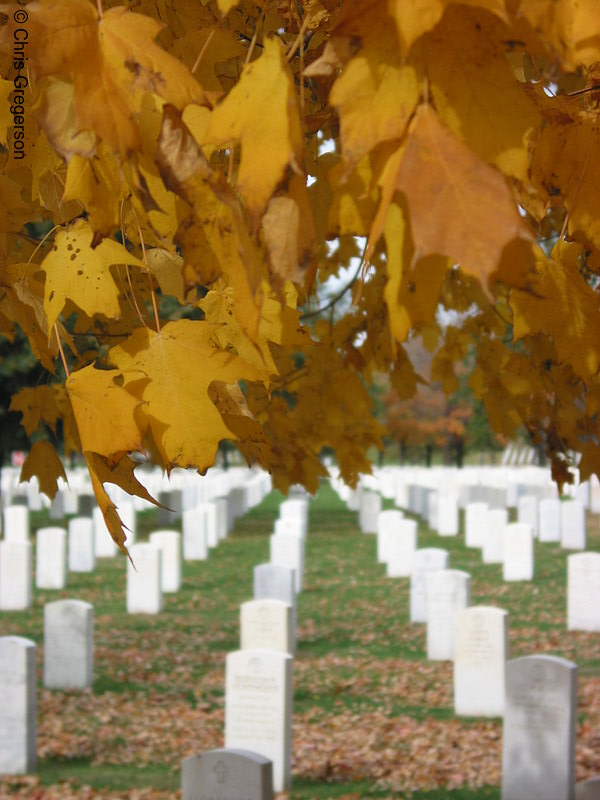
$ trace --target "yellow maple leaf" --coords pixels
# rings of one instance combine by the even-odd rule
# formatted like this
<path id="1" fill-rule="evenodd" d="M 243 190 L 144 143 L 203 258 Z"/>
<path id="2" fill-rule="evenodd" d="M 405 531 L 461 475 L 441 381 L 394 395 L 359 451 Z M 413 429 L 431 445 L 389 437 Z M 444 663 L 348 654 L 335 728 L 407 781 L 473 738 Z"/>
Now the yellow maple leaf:
<path id="1" fill-rule="evenodd" d="M 413 65 L 403 63 L 393 22 L 380 10 L 373 10 L 364 14 L 352 31 L 361 45 L 360 50 L 346 65 L 341 75 L 333 85 L 329 100 L 339 113 L 344 159 L 353 164 L 381 142 L 401 138 L 418 102 L 420 91 L 419 80 Z"/>
<path id="2" fill-rule="evenodd" d="M 575 373 L 586 382 L 597 375 L 600 366 L 600 353 L 598 349 L 598 341 L 600 337 L 600 305 L 597 292 L 587 284 L 578 271 L 577 260 L 581 250 L 580 244 L 573 244 L 554 247 L 553 258 L 547 259 L 539 253 L 539 272 L 529 291 L 511 290 L 510 303 L 514 319 L 514 340 L 518 340 L 529 334 L 546 332 L 553 338 L 560 360 L 571 365 Z"/>
<path id="3" fill-rule="evenodd" d="M 53 386 L 42 385 L 35 387 L 25 387 L 12 396 L 9 410 L 22 413 L 21 423 L 29 437 L 36 430 L 42 422 L 46 424 L 55 432 L 59 413 L 56 403 L 56 396 Z"/>
<path id="4" fill-rule="evenodd" d="M 40 490 L 52 500 L 58 491 L 58 477 L 62 478 L 66 482 L 67 478 L 61 461 L 55 449 L 51 443 L 46 441 L 37 441 L 33 445 L 22 466 L 19 481 L 20 483 L 29 481 L 35 475 L 38 479 Z"/>
<path id="5" fill-rule="evenodd" d="M 259 380 L 260 374 L 236 355 L 215 348 L 211 341 L 218 327 L 202 321 L 181 320 L 167 323 L 158 334 L 145 328 L 134 331 L 127 341 L 109 350 L 109 358 L 124 374 L 125 388 L 143 402 L 139 412 L 145 418 L 165 464 L 169 467 L 195 467 L 202 472 L 213 464 L 219 441 L 233 437 L 207 393 L 212 380 L 230 383 L 240 379 Z"/>
<path id="6" fill-rule="evenodd" d="M 428 35 L 425 49 L 430 91 L 441 120 L 485 160 L 496 165 L 506 174 L 524 181 L 528 176 L 529 167 L 528 140 L 530 132 L 540 124 L 541 118 L 532 99 L 516 79 L 504 54 L 506 47 L 500 40 L 506 38 L 505 26 L 493 26 L 488 16 L 460 6 L 455 6 L 448 9 L 441 24 Z M 498 96 L 503 98 L 502 104 L 498 102 Z"/>
<path id="7" fill-rule="evenodd" d="M 44 308 L 50 330 L 69 300 L 91 317 L 99 313 L 109 318 L 117 318 L 120 314 L 118 286 L 111 274 L 110 267 L 117 264 L 128 264 L 146 269 L 145 265 L 131 254 L 119 243 L 105 239 L 96 248 L 92 247 L 94 231 L 86 221 L 80 219 L 69 229 L 58 232 L 52 251 L 45 258 L 41 266 L 46 275 L 44 294 Z"/>
<path id="8" fill-rule="evenodd" d="M 300 282 L 307 271 L 313 265 L 316 252 L 316 236 L 311 205 L 304 179 L 297 175 L 293 175 L 287 186 L 287 191 L 276 195 L 270 200 L 262 220 L 263 231 L 272 269 L 276 276 L 283 280 L 295 280 Z"/>
<path id="9" fill-rule="evenodd" d="M 139 149 L 141 141 L 135 118 L 144 91 L 151 91 L 169 98 L 169 102 L 180 108 L 191 102 L 204 102 L 204 92 L 186 67 L 155 44 L 154 40 L 163 26 L 158 21 L 120 6 L 106 10 L 100 17 L 95 7 L 86 0 L 41 0 L 29 10 L 28 29 L 30 39 L 37 45 L 29 50 L 29 64 L 38 78 L 51 76 L 70 79 L 74 85 L 73 103 L 80 130 L 94 131 L 116 152 L 123 156 L 132 150 Z M 15 22 L 6 26 L 4 37 L 10 36 Z"/>
<path id="10" fill-rule="evenodd" d="M 418 323 L 431 322 L 435 317 L 444 276 L 451 266 L 451 261 L 436 255 L 426 257 L 413 264 L 412 250 L 406 229 L 402 209 L 395 203 L 391 204 L 386 220 L 385 235 L 387 256 L 386 263 L 388 278 L 384 291 L 384 297 L 388 310 L 390 330 L 397 342 L 404 342 L 408 337 L 412 327 Z"/>
<path id="11" fill-rule="evenodd" d="M 212 112 L 203 144 L 212 144 L 218 146 L 231 146 L 239 141 L 241 145 L 241 160 L 236 185 L 253 214 L 261 213 L 288 166 L 298 170 L 303 142 L 300 120 L 293 80 L 279 40 L 267 39 L 264 44 L 264 52 L 257 60 L 245 66 L 240 80 L 223 101 Z"/>
<path id="12" fill-rule="evenodd" d="M 94 156 L 87 158 L 74 154 L 68 162 L 66 181 L 62 198 L 63 203 L 78 200 L 84 207 L 88 214 L 89 225 L 104 236 L 119 226 L 121 201 L 127 196 L 127 189 L 123 182 L 119 163 L 104 143 L 100 143 Z"/>
<path id="13" fill-rule="evenodd" d="M 530 241 L 531 234 L 520 217 L 508 186 L 500 172 L 485 163 L 442 124 L 431 106 L 421 105 L 411 124 L 405 145 L 399 151 L 397 171 L 387 177 L 393 181 L 392 188 L 404 192 L 407 198 L 416 257 L 434 254 L 446 256 L 459 263 L 463 270 L 479 278 L 484 289 L 500 267 L 505 249 L 516 240 Z"/>
<path id="14" fill-rule="evenodd" d="M 561 120 L 544 126 L 533 155 L 532 177 L 543 196 L 548 195 L 548 202 L 554 202 L 558 194 L 568 213 L 567 224 L 568 233 L 573 236 L 585 236 L 598 248 L 600 244 L 600 220 L 598 216 L 598 209 L 600 202 L 600 185 L 597 177 L 600 171 L 600 154 L 598 148 L 598 122 L 595 114 L 590 118 Z"/>
<path id="15" fill-rule="evenodd" d="M 141 402 L 116 383 L 123 378 L 118 370 L 100 370 L 91 365 L 70 374 L 66 382 L 66 389 L 71 402 L 83 450 L 94 452 L 103 456 L 110 457 L 122 452 L 142 450 L 142 433 L 136 421 L 136 410 Z"/>

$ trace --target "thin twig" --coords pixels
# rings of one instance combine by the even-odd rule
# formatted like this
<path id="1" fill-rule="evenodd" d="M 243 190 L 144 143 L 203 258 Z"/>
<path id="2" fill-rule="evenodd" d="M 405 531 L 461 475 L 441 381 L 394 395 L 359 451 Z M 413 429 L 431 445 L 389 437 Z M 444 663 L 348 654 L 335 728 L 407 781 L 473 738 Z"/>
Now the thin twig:
<path id="1" fill-rule="evenodd" d="M 138 317 L 143 327 L 148 327 L 139 308 L 131 280 L 128 265 L 125 265 L 125 269 L 128 283 L 130 288 L 132 301 Z M 122 200 L 120 207 L 120 227 L 123 247 L 125 247 L 125 242 L 126 240 L 123 222 L 123 214 L 124 200 Z"/>
<path id="2" fill-rule="evenodd" d="M 103 15 L 103 13 L 102 0 L 97 0 L 97 6 L 98 16 L 100 20 L 102 19 Z"/>
<path id="3" fill-rule="evenodd" d="M 66 359 L 63 349 L 59 333 L 56 324 L 54 324 L 53 327 L 56 337 L 61 358 L 63 365 L 67 378 L 70 376 L 70 373 Z"/>
<path id="4" fill-rule="evenodd" d="M 40 247 L 44 244 L 45 240 L 56 230 L 62 226 L 56 225 L 50 229 L 38 244 L 30 256 L 27 263 L 30 263 L 32 259 L 35 255 Z M 27 237 L 22 237 L 25 238 Z"/>
<path id="5" fill-rule="evenodd" d="M 160 324 L 156 299 L 154 288 L 152 283 L 151 270 L 148 263 L 147 255 L 143 236 L 137 213 L 132 206 L 132 209 L 135 219 L 141 246 L 142 249 L 143 261 L 147 269 L 147 274 L 151 295 L 154 314 L 155 318 L 156 332 L 160 334 Z"/>
<path id="6" fill-rule="evenodd" d="M 191 73 L 194 74 L 200 63 L 214 35 L 216 31 L 216 28 L 213 28 L 209 33 L 197 57 L 191 70 Z"/>
<path id="7" fill-rule="evenodd" d="M 362 259 L 361 259 L 355 272 L 351 279 L 343 289 L 324 305 L 315 310 L 304 313 L 300 317 L 300 321 L 302 321 L 317 316 L 335 305 L 346 293 L 354 284 L 361 270 L 362 264 Z"/>

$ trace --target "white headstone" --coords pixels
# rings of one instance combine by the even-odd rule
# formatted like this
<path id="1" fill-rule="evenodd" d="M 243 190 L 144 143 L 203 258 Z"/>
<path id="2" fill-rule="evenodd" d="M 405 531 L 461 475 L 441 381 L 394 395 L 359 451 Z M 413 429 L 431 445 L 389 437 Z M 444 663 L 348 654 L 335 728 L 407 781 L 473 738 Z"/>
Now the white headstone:
<path id="1" fill-rule="evenodd" d="M 508 522 L 508 513 L 506 509 L 491 509 L 487 511 L 486 520 L 482 551 L 482 559 L 484 563 L 503 563 L 504 553 L 504 531 Z"/>
<path id="2" fill-rule="evenodd" d="M 528 798 L 542 798 L 546 800 L 574 800 L 574 762 L 577 692 L 577 666 L 570 661 L 552 656 L 536 655 L 508 661 L 506 673 L 506 703 L 504 719 L 502 773 L 502 800 L 524 800 Z"/>
<path id="3" fill-rule="evenodd" d="M 10 505 L 4 508 L 3 515 L 3 524 L 4 540 L 8 542 L 21 541 L 29 541 L 30 532 L 29 527 L 29 511 L 27 506 L 17 505 Z"/>
<path id="4" fill-rule="evenodd" d="M 539 501 L 539 540 L 542 542 L 560 542 L 561 538 L 561 503 L 559 499 L 553 498 L 545 498 Z"/>
<path id="5" fill-rule="evenodd" d="M 530 525 L 523 523 L 511 523 L 505 527 L 504 538 L 503 580 L 510 581 L 532 580 L 534 575 L 534 551 L 533 534 Z"/>
<path id="6" fill-rule="evenodd" d="M 398 529 L 400 523 L 404 517 L 403 512 L 396 510 L 386 510 L 379 513 L 377 525 L 377 558 L 379 563 L 387 563 L 388 557 L 390 550 L 390 544 Z"/>
<path id="7" fill-rule="evenodd" d="M 459 526 L 459 513 L 458 496 L 454 493 L 440 493 L 438 499 L 438 507 L 437 511 L 438 521 L 438 532 L 440 536 L 454 536 L 458 534 Z"/>
<path id="8" fill-rule="evenodd" d="M 292 618 L 293 606 L 276 599 L 264 599 L 260 600 L 252 600 L 241 604 L 240 611 L 240 650 L 257 649 L 274 650 L 293 654 Z"/>
<path id="9" fill-rule="evenodd" d="M 295 573 L 294 569 L 270 563 L 255 565 L 253 572 L 253 593 L 254 599 L 273 599 L 280 600 L 287 604 L 292 606 L 291 627 L 292 644 L 290 652 L 294 653 L 296 649 L 296 642 L 297 596 L 295 588 Z"/>
<path id="10" fill-rule="evenodd" d="M 68 532 L 68 567 L 71 572 L 91 572 L 95 569 L 96 563 L 94 544 L 94 532 L 93 519 L 86 517 L 74 517 L 69 521 Z"/>
<path id="11" fill-rule="evenodd" d="M 150 534 L 149 539 L 150 544 L 156 545 L 161 550 L 161 573 L 162 591 L 165 593 L 175 593 L 179 591 L 181 587 L 182 573 L 182 554 L 181 535 L 178 531 L 157 531 Z"/>
<path id="12" fill-rule="evenodd" d="M 404 519 L 399 522 L 398 527 L 388 546 L 387 577 L 410 577 L 413 569 L 414 555 L 417 549 L 417 521 L 409 519 Z"/>
<path id="13" fill-rule="evenodd" d="M 204 509 L 201 507 L 189 509 L 183 512 L 182 520 L 183 538 L 183 556 L 186 561 L 195 560 L 205 560 L 208 556 L 207 527 L 207 517 Z"/>
<path id="14" fill-rule="evenodd" d="M 295 584 L 297 593 L 302 590 L 304 559 L 304 541 L 301 537 L 291 534 L 275 534 L 270 537 L 270 557 L 271 563 L 292 568 L 295 574 Z"/>
<path id="15" fill-rule="evenodd" d="M 280 504 L 279 511 L 279 515 L 282 520 L 292 519 L 301 521 L 302 531 L 302 535 L 306 536 L 308 528 L 308 512 L 309 506 L 308 499 L 292 498 L 284 501 Z"/>
<path id="16" fill-rule="evenodd" d="M 585 508 L 578 500 L 561 502 L 561 546 L 565 549 L 585 549 L 586 545 L 586 531 Z"/>
<path id="17" fill-rule="evenodd" d="M 456 715 L 493 717 L 502 715 L 504 711 L 505 695 L 505 665 L 508 653 L 508 612 L 500 608 L 481 606 L 476 606 L 460 610 L 455 616 L 454 666 L 454 706 Z"/>
<path id="18" fill-rule="evenodd" d="M 227 498 L 221 497 L 213 500 L 216 510 L 216 516 L 217 538 L 220 541 L 226 538 L 229 528 L 229 515 Z"/>
<path id="19" fill-rule="evenodd" d="M 32 771 L 35 767 L 36 759 L 36 646 L 34 642 L 18 636 L 0 636 L 0 774 L 20 774 Z"/>
<path id="20" fill-rule="evenodd" d="M 65 599 L 46 604 L 44 608 L 44 686 L 53 689 L 79 689 L 90 687 L 93 681 L 93 606 L 86 602 L 73 599 Z"/>
<path id="21" fill-rule="evenodd" d="M 482 547 L 483 545 L 486 532 L 488 505 L 483 502 L 473 502 L 466 505 L 465 514 L 465 545 L 468 547 Z"/>
<path id="22" fill-rule="evenodd" d="M 427 572 L 425 576 L 427 599 L 427 659 L 432 660 L 454 660 L 454 620 L 456 613 L 470 605 L 470 584 L 471 578 L 468 573 L 458 570 L 441 570 L 433 572 Z"/>
<path id="23" fill-rule="evenodd" d="M 38 529 L 36 536 L 36 586 L 40 589 L 62 589 L 66 586 L 67 568 L 67 536 L 64 528 L 52 527 Z"/>
<path id="24" fill-rule="evenodd" d="M 133 564 L 129 561 L 127 565 L 127 613 L 137 613 L 156 614 L 161 611 L 163 602 L 161 580 L 161 550 L 155 545 L 142 543 L 133 545 L 130 549 L 130 554 Z"/>
<path id="25" fill-rule="evenodd" d="M 538 536 L 538 519 L 539 513 L 538 506 L 539 502 L 538 497 L 532 494 L 524 495 L 519 498 L 517 508 L 518 522 L 529 525 L 531 527 L 534 538 Z"/>
<path id="26" fill-rule="evenodd" d="M 587 552 L 569 555 L 567 559 L 567 626 L 569 630 L 578 630 L 600 632 L 600 552 Z"/>
<path id="27" fill-rule="evenodd" d="M 29 608 L 32 603 L 32 544 L 28 541 L 0 541 L 0 610 L 23 610 Z"/>
<path id="28" fill-rule="evenodd" d="M 271 760 L 273 764 L 273 786 L 275 793 L 289 790 L 291 774 L 292 667 L 293 659 L 290 655 L 268 650 L 242 650 L 227 654 L 226 662 L 225 723 L 225 747 L 251 750 Z"/>
<path id="29" fill-rule="evenodd" d="M 362 533 L 373 534 L 377 534 L 377 522 L 379 514 L 381 511 L 382 500 L 380 495 L 374 492 L 364 491 L 360 495 L 359 524 Z"/>
<path id="30" fill-rule="evenodd" d="M 274 534 L 292 534 L 301 538 L 304 538 L 306 534 L 305 525 L 304 521 L 301 518 L 288 517 L 284 518 L 275 519 L 274 528 Z"/>
<path id="31" fill-rule="evenodd" d="M 427 619 L 427 598 L 425 580 L 426 573 L 447 569 L 449 565 L 449 553 L 445 550 L 437 548 L 423 548 L 415 551 L 410 584 L 410 621 L 414 623 L 425 623 Z"/>
<path id="32" fill-rule="evenodd" d="M 92 514 L 94 529 L 94 542 L 95 554 L 97 558 L 113 557 L 116 555 L 118 548 L 111 536 L 106 524 L 100 507 L 94 507 Z"/>

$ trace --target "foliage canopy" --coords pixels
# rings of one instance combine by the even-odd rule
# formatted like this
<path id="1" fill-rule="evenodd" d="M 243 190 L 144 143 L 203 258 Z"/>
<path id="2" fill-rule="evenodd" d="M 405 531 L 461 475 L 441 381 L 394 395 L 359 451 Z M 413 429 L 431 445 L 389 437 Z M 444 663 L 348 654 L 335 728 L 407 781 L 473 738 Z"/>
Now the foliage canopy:
<path id="1" fill-rule="evenodd" d="M 63 430 L 66 453 L 83 452 L 99 502 L 116 541 L 125 541 L 117 512 L 104 490 L 107 481 L 146 497 L 134 474 L 136 450 L 165 468 L 211 466 L 220 440 L 232 439 L 250 462 L 264 464 L 282 489 L 297 481 L 313 490 L 324 471 L 318 457 L 324 445 L 335 450 L 343 476 L 352 483 L 369 465 L 364 452 L 379 441 L 384 429 L 372 417 L 367 385 L 375 373 L 387 373 L 399 397 L 410 397 L 421 380 L 405 350 L 408 340 L 419 335 L 433 355 L 432 376 L 450 393 L 459 387 L 455 367 L 475 345 L 476 363 L 469 382 L 498 432 L 509 437 L 521 423 L 548 450 L 558 482 L 567 479 L 568 451 L 580 452 L 582 477 L 599 471 L 600 321 L 596 275 L 600 272 L 600 164 L 599 132 L 600 22 L 596 0 L 265 0 L 131 0 L 43 0 L 1 9 L 0 156 L 0 334 L 7 339 L 22 330 L 50 379 L 12 397 L 27 432 Z M 341 318 L 319 308 L 318 287 L 346 266 L 354 269 L 353 305 Z M 48 446 L 34 448 L 25 469 L 53 492 L 61 463 Z"/>

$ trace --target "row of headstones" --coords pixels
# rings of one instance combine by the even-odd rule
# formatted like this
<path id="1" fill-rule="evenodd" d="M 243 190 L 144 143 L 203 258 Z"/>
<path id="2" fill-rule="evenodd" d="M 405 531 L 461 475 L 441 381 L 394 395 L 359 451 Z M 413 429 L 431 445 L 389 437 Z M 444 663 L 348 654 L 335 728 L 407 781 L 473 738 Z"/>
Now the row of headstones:
<path id="1" fill-rule="evenodd" d="M 161 511 L 163 518 L 158 524 L 168 526 L 178 508 L 185 510 L 218 497 L 230 495 L 234 488 L 242 486 L 252 495 L 255 491 L 260 493 L 262 483 L 270 478 L 262 470 L 237 467 L 226 469 L 212 468 L 202 477 L 194 470 L 175 470 L 168 476 L 160 469 L 140 466 L 135 475 L 148 490 L 150 495 L 157 497 L 164 507 Z M 59 489 L 52 503 L 40 493 L 37 478 L 32 478 L 28 483 L 20 483 L 20 470 L 4 467 L 1 477 L 2 485 L 1 498 L 3 507 L 14 504 L 27 505 L 33 512 L 48 508 L 51 520 L 59 520 L 67 516 L 89 516 L 96 504 L 87 469 L 82 466 L 67 470 L 67 481 L 58 478 Z M 105 487 L 112 500 L 120 506 L 121 501 L 132 502 L 137 512 L 154 507 L 149 501 L 137 496 L 132 498 L 117 486 L 108 483 Z"/>
<path id="2" fill-rule="evenodd" d="M 534 655 L 508 661 L 508 612 L 499 608 L 470 605 L 470 574 L 449 568 L 449 552 L 436 548 L 416 549 L 417 527 L 415 520 L 404 520 L 400 512 L 383 512 L 379 515 L 378 538 L 378 558 L 384 561 L 390 550 L 393 555 L 394 522 L 409 551 L 403 551 L 412 567 L 403 573 L 411 578 L 410 621 L 427 623 L 427 657 L 432 660 L 452 660 L 453 666 L 454 707 L 457 715 L 490 717 L 503 716 L 503 753 L 502 800 L 517 800 L 537 796 L 550 800 L 572 800 L 574 789 L 574 765 L 577 693 L 576 688 L 577 665 L 562 658 Z M 578 790 L 578 796 L 600 797 L 600 779 L 592 779 Z M 600 556 L 592 553 L 570 556 L 575 559 Z"/>
<path id="3" fill-rule="evenodd" d="M 465 546 L 481 549 L 483 563 L 502 563 L 504 581 L 532 580 L 534 575 L 534 535 L 538 533 L 540 542 L 559 542 L 562 518 L 562 545 L 564 549 L 580 549 L 585 547 L 585 508 L 578 500 L 564 501 L 549 499 L 539 501 L 535 496 L 523 496 L 518 503 L 519 523 L 508 523 L 507 509 L 491 509 L 484 503 L 470 503 L 466 505 L 465 522 Z M 360 494 L 359 523 L 364 533 L 377 532 L 379 560 L 387 563 L 387 574 L 391 577 L 410 577 L 417 550 L 417 523 L 405 518 L 400 510 L 381 511 L 382 503 L 381 496 L 371 490 Z M 600 554 L 591 552 L 572 555 L 567 558 L 568 589 L 567 616 L 569 630 L 600 630 Z M 445 496 L 453 524 L 439 529 L 440 535 L 458 535 L 458 508 L 454 496 Z M 552 524 L 547 521 L 550 516 L 555 520 Z"/>
<path id="4" fill-rule="evenodd" d="M 385 564 L 388 577 L 415 577 L 411 584 L 411 621 L 424 621 L 413 617 L 423 615 L 419 609 L 424 588 L 420 573 L 428 564 L 433 569 L 445 569 L 446 551 L 435 548 L 417 549 L 417 524 L 415 520 L 405 519 L 400 510 L 386 510 L 379 513 L 377 528 L 377 551 L 378 561 Z M 600 631 L 600 553 L 595 552 L 574 553 L 567 557 L 567 626 L 568 630 Z M 506 523 L 503 530 L 503 578 L 507 581 L 533 580 L 533 544 L 529 526 L 524 523 Z M 481 526 L 489 521 L 489 515 L 499 513 L 493 510 L 473 521 L 473 514 L 468 514 L 472 506 L 467 506 L 465 539 L 468 546 L 475 547 L 479 545 Z"/>
<path id="5" fill-rule="evenodd" d="M 258 564 L 254 569 L 254 599 L 242 604 L 240 610 L 240 650 L 226 655 L 225 723 L 225 748 L 249 751 L 272 762 L 272 790 L 279 792 L 289 789 L 291 778 L 291 727 L 293 694 L 292 671 L 296 646 L 297 596 L 302 591 L 306 535 L 308 531 L 308 496 L 295 495 L 281 504 L 274 532 L 270 538 L 270 564 Z M 182 796 L 186 798 L 185 764 L 182 776 Z M 189 798 L 199 796 L 189 792 Z"/>
<path id="6" fill-rule="evenodd" d="M 271 487 L 270 478 L 266 476 L 258 482 L 255 475 L 248 484 L 234 487 L 228 497 L 219 498 L 182 511 L 181 518 L 183 537 L 177 532 L 163 530 L 152 533 L 148 544 L 135 544 L 136 513 L 132 502 L 121 502 L 119 511 L 128 530 L 127 544 L 137 569 L 128 571 L 128 610 L 134 613 L 157 613 L 162 606 L 162 592 L 178 592 L 181 581 L 181 551 L 185 560 L 205 560 L 210 552 L 227 534 L 236 518 L 261 501 Z M 95 507 L 92 517 L 73 517 L 68 524 L 68 531 L 58 527 L 40 528 L 36 536 L 36 586 L 40 589 L 62 589 L 66 587 L 68 572 L 90 572 L 95 569 L 96 559 L 116 556 L 117 548 L 108 531 L 100 509 Z M 0 610 L 24 610 L 32 605 L 32 546 L 30 542 L 29 511 L 26 506 L 9 506 L 4 509 L 4 538 L 0 543 Z M 174 498 L 162 498 L 168 503 Z"/>
<path id="7" fill-rule="evenodd" d="M 19 773 L 29 771 L 35 766 L 36 715 L 36 646 L 34 642 L 18 636 L 0 637 L 0 773 Z M 44 608 L 44 656 L 43 675 L 44 687 L 54 689 L 82 689 L 93 685 L 93 607 L 88 603 L 74 599 L 66 599 L 46 604 Z M 180 585 L 181 570 L 181 534 L 175 531 L 162 531 L 149 535 L 154 544 L 133 544 L 130 549 L 135 568 L 129 562 L 127 576 L 127 608 L 131 613 L 157 613 L 165 578 L 168 591 L 173 590 L 176 577 Z M 27 547 L 31 554 L 31 543 L 27 541 L 4 541 L 0 545 Z M 248 503 L 239 507 L 239 513 L 245 513 L 250 506 L 259 502 L 259 494 L 250 497 Z M 162 571 L 163 553 L 165 557 L 166 570 Z M 58 529 L 64 537 L 66 531 Z M 290 569 L 290 581 L 294 578 Z"/>

